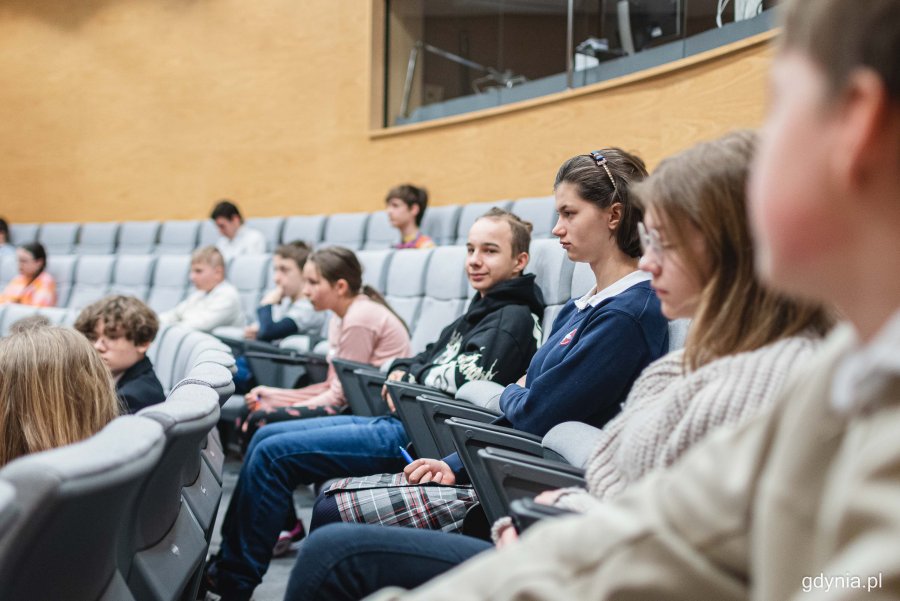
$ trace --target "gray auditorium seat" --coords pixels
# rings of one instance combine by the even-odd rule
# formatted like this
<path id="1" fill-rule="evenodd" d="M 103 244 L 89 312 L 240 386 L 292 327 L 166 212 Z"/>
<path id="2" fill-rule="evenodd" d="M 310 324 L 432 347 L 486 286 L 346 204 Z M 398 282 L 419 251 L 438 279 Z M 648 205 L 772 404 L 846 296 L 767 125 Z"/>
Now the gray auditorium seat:
<path id="1" fill-rule="evenodd" d="M 366 228 L 364 249 L 388 249 L 400 241 L 400 236 L 398 230 L 391 225 L 386 211 L 377 211 L 370 214 Z"/>
<path id="2" fill-rule="evenodd" d="M 53 277 L 56 283 L 57 295 L 57 306 L 62 307 L 66 307 L 72 289 L 75 278 L 75 268 L 79 257 L 71 255 L 60 255 L 49 254 L 47 262 L 47 270 Z"/>
<path id="3" fill-rule="evenodd" d="M 195 220 L 171 220 L 162 223 L 159 232 L 158 243 L 153 251 L 158 254 L 189 254 L 196 248 L 200 222 Z"/>
<path id="4" fill-rule="evenodd" d="M 121 224 L 119 231 L 119 240 L 117 250 L 117 254 L 150 254 L 154 252 L 156 245 L 158 232 L 160 228 L 160 221 L 126 221 Z"/>
<path id="5" fill-rule="evenodd" d="M 172 374 L 172 379 L 173 385 L 183 379 L 187 374 L 191 366 L 189 360 L 195 348 L 203 344 L 212 337 L 207 334 L 197 331 L 189 331 L 184 337 L 182 342 L 176 354 Z"/>
<path id="6" fill-rule="evenodd" d="M 146 301 L 149 293 L 156 257 L 155 255 L 123 255 L 118 258 L 115 266 L 112 285 L 110 290 L 110 294 L 122 294 L 136 297 L 142 301 Z"/>
<path id="7" fill-rule="evenodd" d="M 10 235 L 10 243 L 18 246 L 25 243 L 33 242 L 38 240 L 40 224 L 34 223 L 13 223 L 9 225 Z"/>
<path id="8" fill-rule="evenodd" d="M 449 205 L 447 206 L 429 206 L 426 210 L 421 227 L 422 231 L 434 240 L 437 245 L 450 245 L 454 244 L 457 236 L 457 228 L 461 211 L 460 205 Z"/>
<path id="9" fill-rule="evenodd" d="M 266 252 L 272 253 L 279 244 L 282 238 L 281 236 L 285 221 L 284 217 L 268 217 L 264 218 L 249 218 L 245 220 L 245 226 L 261 232 L 264 236 L 266 240 Z"/>
<path id="10" fill-rule="evenodd" d="M 116 253 L 117 249 L 116 245 L 119 228 L 119 224 L 114 222 L 90 222 L 82 225 L 79 235 L 79 240 L 74 252 L 79 255 L 94 254 L 111 254 Z"/>
<path id="11" fill-rule="evenodd" d="M 365 233 L 366 225 L 369 215 L 368 213 L 339 213 L 330 215 L 326 223 L 322 241 L 320 246 L 342 246 L 355 251 L 361 249 L 365 241 Z"/>
<path id="12" fill-rule="evenodd" d="M 8 334 L 12 325 L 19 320 L 38 313 L 37 307 L 10 303 L 3 305 L 5 309 L 0 320 L 0 335 L 4 336 Z"/>
<path id="13" fill-rule="evenodd" d="M 12 525 L 19 515 L 19 511 L 15 503 L 15 490 L 12 485 L 6 482 L 0 481 L 0 549 L 6 544 L 5 539 L 5 534 L 12 531 Z"/>
<path id="14" fill-rule="evenodd" d="M 15 487 L 18 519 L 4 532 L 0 549 L 0 599 L 7 601 L 61 600 L 72 601 L 129 601 L 134 599 L 117 568 L 116 549 L 133 514 L 138 491 L 160 459 L 165 441 L 161 426 L 151 419 L 126 415 L 115 420 L 94 436 L 82 442 L 16 459 L 0 470 L 0 479 Z"/>
<path id="15" fill-rule="evenodd" d="M 70 314 L 70 310 L 62 307 L 41 307 L 37 309 L 37 313 L 48 318 L 53 325 L 70 325 L 74 322 L 74 318 L 71 323 L 65 323 Z"/>
<path id="16" fill-rule="evenodd" d="M 78 236 L 79 228 L 79 224 L 75 223 L 46 223 L 41 226 L 38 236 L 38 241 L 44 246 L 48 256 L 69 254 L 73 251 Z"/>
<path id="17" fill-rule="evenodd" d="M 536 277 L 536 282 L 542 291 L 546 306 L 542 321 L 544 340 L 549 334 L 555 317 L 563 306 L 570 298 L 572 290 L 571 285 L 572 277 L 575 264 L 571 262 L 557 240 L 553 239 L 533 240 L 530 246 L 530 259 L 525 273 L 534 273 Z"/>
<path id="18" fill-rule="evenodd" d="M 75 281 L 67 305 L 70 308 L 80 309 L 108 294 L 115 264 L 116 255 L 90 255 L 79 258 L 75 271 Z"/>
<path id="19" fill-rule="evenodd" d="M 533 227 L 532 239 L 552 238 L 551 232 L 557 221 L 557 215 L 555 207 L 555 197 L 551 196 L 524 198 L 514 201 L 511 205 L 510 210 L 524 220 L 531 222 Z"/>
<path id="20" fill-rule="evenodd" d="M 227 278 L 239 291 L 243 310 L 247 320 L 252 323 L 255 319 L 257 306 L 262 295 L 265 283 L 270 266 L 271 259 L 270 255 L 247 255 L 235 257 L 228 265 Z"/>
<path id="21" fill-rule="evenodd" d="M 5 287 L 18 273 L 17 255 L 13 254 L 11 255 L 5 255 L 0 258 L 0 286 Z"/>
<path id="22" fill-rule="evenodd" d="M 210 219 L 206 219 L 201 221 L 199 229 L 199 237 L 197 247 L 203 247 L 211 245 L 214 245 L 221 236 L 214 222 Z"/>
<path id="23" fill-rule="evenodd" d="M 193 331 L 180 325 L 172 325 L 170 326 L 162 326 L 157 334 L 156 338 L 148 350 L 147 354 L 154 366 L 158 378 L 167 394 L 176 382 L 174 378 L 176 356 L 185 337 Z"/>
<path id="24" fill-rule="evenodd" d="M 210 388 L 200 385 L 187 385 L 173 392 L 165 402 L 142 410 L 139 416 L 154 420 L 162 426 L 165 438 L 165 447 L 161 458 L 140 491 L 130 530 L 120 546 L 120 568 L 137 601 L 173 601 L 187 597 L 186 593 L 191 594 L 192 578 L 200 567 L 207 552 L 206 534 L 192 515 L 187 504 L 182 503 L 182 490 L 191 474 L 196 474 L 200 468 L 200 446 L 216 423 L 219 415 L 218 397 Z"/>
<path id="25" fill-rule="evenodd" d="M 592 289 L 596 287 L 596 278 L 590 267 L 587 263 L 575 263 L 572 276 L 571 293 L 571 298 L 579 298 L 583 296 Z"/>
<path id="26" fill-rule="evenodd" d="M 410 330 L 414 330 L 424 294 L 425 275 L 434 249 L 395 252 L 389 267 L 385 288 L 385 297 L 391 306 L 406 323 Z"/>
<path id="27" fill-rule="evenodd" d="M 388 249 L 383 249 L 379 250 L 363 250 L 355 253 L 363 268 L 363 282 L 381 292 L 385 291 L 385 286 L 389 265 L 395 251 Z"/>
<path id="28" fill-rule="evenodd" d="M 295 216 L 287 218 L 283 227 L 281 239 L 283 243 L 287 243 L 297 241 L 302 241 L 306 242 L 312 246 L 316 246 L 321 241 L 324 234 L 325 225 L 327 218 L 323 215 Z"/>
<path id="29" fill-rule="evenodd" d="M 413 329 L 411 325 L 411 345 L 413 354 L 421 352 L 427 344 L 436 340 L 444 328 L 461 315 L 468 299 L 470 290 L 465 272 L 466 248 L 459 246 L 446 246 L 436 248 L 432 254 L 425 277 L 424 299 Z"/>
<path id="30" fill-rule="evenodd" d="M 470 203 L 462 206 L 456 232 L 456 245 L 465 245 L 467 241 L 468 232 L 472 224 L 485 213 L 494 207 L 502 209 L 508 209 L 512 202 L 504 199 L 493 202 Z"/>
<path id="31" fill-rule="evenodd" d="M 172 309 L 185 298 L 187 291 L 190 286 L 189 276 L 190 268 L 190 255 L 163 255 L 156 258 L 152 279 L 152 284 L 147 299 L 147 304 L 155 311 L 159 313 Z"/>

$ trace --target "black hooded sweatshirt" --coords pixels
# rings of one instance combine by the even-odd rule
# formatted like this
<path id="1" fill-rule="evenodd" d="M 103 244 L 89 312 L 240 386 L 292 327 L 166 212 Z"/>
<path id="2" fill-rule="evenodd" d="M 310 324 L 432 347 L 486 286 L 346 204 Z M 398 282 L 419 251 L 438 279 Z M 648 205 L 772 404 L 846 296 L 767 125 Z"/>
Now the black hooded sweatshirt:
<path id="1" fill-rule="evenodd" d="M 408 373 L 407 380 L 434 387 L 452 394 L 467 381 L 491 380 L 505 386 L 518 380 L 527 370 L 529 363 L 541 340 L 540 320 L 545 306 L 540 288 L 536 285 L 534 274 L 528 274 L 504 281 L 491 288 L 483 297 L 476 293 L 466 313 L 444 329 L 437 341 L 428 345 L 424 351 L 414 357 L 395 360 L 390 370 L 400 369 Z"/>

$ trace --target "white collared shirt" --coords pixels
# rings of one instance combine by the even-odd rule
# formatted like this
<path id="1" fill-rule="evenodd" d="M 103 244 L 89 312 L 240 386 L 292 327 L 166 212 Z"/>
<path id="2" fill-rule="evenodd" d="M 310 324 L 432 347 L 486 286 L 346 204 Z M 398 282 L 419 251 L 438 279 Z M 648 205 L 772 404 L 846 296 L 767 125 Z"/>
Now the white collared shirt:
<path id="1" fill-rule="evenodd" d="M 835 409 L 844 413 L 860 408 L 866 400 L 876 395 L 881 387 L 892 377 L 900 374 L 900 311 L 897 311 L 869 344 L 863 346 L 859 346 L 838 365 L 832 385 L 832 404 Z"/>
<path id="2" fill-rule="evenodd" d="M 218 239 L 216 246 L 222 254 L 226 262 L 238 256 L 245 255 L 253 255 L 264 254 L 266 251 L 266 241 L 264 235 L 259 231 L 242 225 L 237 231 L 234 237 L 231 240 L 223 236 Z"/>
<path id="3" fill-rule="evenodd" d="M 595 292 L 596 286 L 579 299 L 575 300 L 575 304 L 579 311 L 583 311 L 588 306 L 594 307 L 604 300 L 620 294 L 626 290 L 637 284 L 651 279 L 651 275 L 643 271 L 637 270 L 625 276 L 598 292 Z"/>

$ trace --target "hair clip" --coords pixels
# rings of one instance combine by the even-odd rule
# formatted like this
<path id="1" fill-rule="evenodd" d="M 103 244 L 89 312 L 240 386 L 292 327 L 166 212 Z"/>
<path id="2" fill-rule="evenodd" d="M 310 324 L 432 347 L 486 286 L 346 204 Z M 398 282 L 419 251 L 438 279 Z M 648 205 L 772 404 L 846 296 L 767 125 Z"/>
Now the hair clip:
<path id="1" fill-rule="evenodd" d="M 597 166 L 603 168 L 606 172 L 613 186 L 615 191 L 617 191 L 617 185 L 608 166 L 608 162 L 605 156 L 599 151 L 592 151 L 588 154 L 594 161 Z"/>

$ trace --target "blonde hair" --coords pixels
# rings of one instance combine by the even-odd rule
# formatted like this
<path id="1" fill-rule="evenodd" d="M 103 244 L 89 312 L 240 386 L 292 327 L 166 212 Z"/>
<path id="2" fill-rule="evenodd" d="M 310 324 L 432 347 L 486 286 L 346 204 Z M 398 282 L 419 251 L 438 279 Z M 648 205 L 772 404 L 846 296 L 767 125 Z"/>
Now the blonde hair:
<path id="1" fill-rule="evenodd" d="M 736 131 L 714 141 L 699 144 L 663 161 L 649 178 L 633 187 L 638 203 L 661 222 L 668 238 L 688 268 L 694 265 L 696 277 L 704 284 L 685 346 L 685 362 L 688 369 L 695 369 L 723 356 L 754 350 L 780 339 L 806 332 L 824 335 L 833 324 L 833 317 L 824 307 L 786 297 L 763 286 L 754 271 L 753 245 L 748 222 L 745 191 L 750 163 L 757 144 L 757 135 L 750 131 Z M 688 224 L 699 230 L 705 244 L 704 257 L 693 255 L 686 240 Z M 699 265 L 709 264 L 708 272 L 701 274 Z"/>
<path id="2" fill-rule="evenodd" d="M 199 248 L 192 253 L 191 258 L 191 264 L 204 263 L 214 267 L 222 267 L 224 270 L 225 264 L 224 258 L 219 249 L 212 245 Z"/>
<path id="3" fill-rule="evenodd" d="M 0 340 L 0 467 L 20 456 L 73 443 L 91 437 L 121 412 L 109 371 L 99 356 L 84 337 L 72 329 L 53 326 L 23 329 Z"/>

